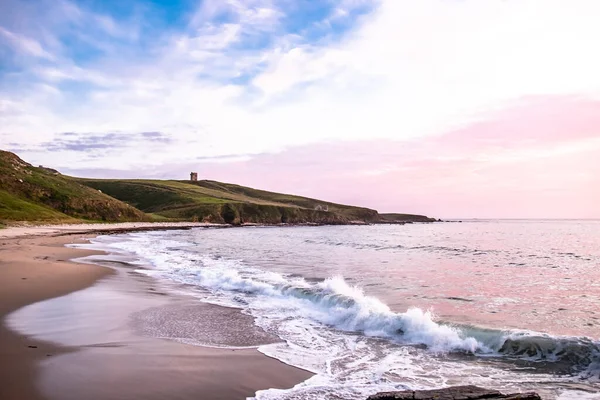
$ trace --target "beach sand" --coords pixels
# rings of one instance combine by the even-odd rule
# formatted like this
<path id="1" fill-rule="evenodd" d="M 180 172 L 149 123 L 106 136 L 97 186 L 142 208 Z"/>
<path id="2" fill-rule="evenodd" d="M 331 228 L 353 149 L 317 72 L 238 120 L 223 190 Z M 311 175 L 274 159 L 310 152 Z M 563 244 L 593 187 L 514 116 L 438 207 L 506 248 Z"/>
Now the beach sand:
<path id="1" fill-rule="evenodd" d="M 36 229 L 10 237 L 5 231 L 0 237 L 0 350 L 0 400 L 55 399 L 243 399 L 261 389 L 291 387 L 310 377 L 310 373 L 287 365 L 263 355 L 253 348 L 237 349 L 196 346 L 143 335 L 143 324 L 130 324 L 132 315 L 141 320 L 161 314 L 170 310 L 184 310 L 189 320 L 190 299 L 177 299 L 155 288 L 149 278 L 132 277 L 130 272 L 98 265 L 79 264 L 68 260 L 100 253 L 64 247 L 67 243 L 82 243 L 94 227 L 49 231 Z M 235 321 L 231 325 L 248 326 L 248 317 L 235 310 L 195 302 L 193 318 L 201 328 L 203 315 L 209 320 Z M 37 323 L 35 334 L 22 335 L 7 327 L 10 314 L 21 307 L 52 298 L 57 298 L 24 308 L 18 314 L 31 309 L 29 320 Z M 33 314 L 36 310 L 45 314 Z"/>

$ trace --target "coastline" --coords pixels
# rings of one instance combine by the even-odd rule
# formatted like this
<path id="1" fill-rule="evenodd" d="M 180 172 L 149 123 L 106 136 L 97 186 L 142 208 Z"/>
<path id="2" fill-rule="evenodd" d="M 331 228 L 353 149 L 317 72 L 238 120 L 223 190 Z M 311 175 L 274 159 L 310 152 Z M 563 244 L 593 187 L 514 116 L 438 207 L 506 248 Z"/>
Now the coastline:
<path id="1" fill-rule="evenodd" d="M 89 344 L 85 345 L 49 342 L 18 333 L 7 327 L 7 316 L 16 310 L 43 300 L 60 299 L 65 295 L 84 294 L 97 288 L 104 290 L 116 290 L 114 285 L 125 285 L 128 295 L 133 296 L 140 310 L 152 304 L 151 298 L 170 298 L 170 296 L 155 296 L 163 293 L 144 293 L 139 283 L 127 275 L 131 273 L 104 266 L 68 261 L 72 259 L 106 253 L 65 247 L 68 243 L 81 243 L 98 233 L 161 229 L 166 226 L 136 227 L 103 225 L 105 232 L 98 232 L 95 226 L 60 229 L 21 228 L 9 238 L 6 230 L 0 231 L 0 316 L 3 320 L 0 329 L 0 399 L 25 399 L 110 398 L 163 398 L 170 395 L 183 399 L 197 399 L 200 393 L 216 399 L 246 398 L 261 389 L 291 387 L 309 378 L 312 374 L 263 355 L 255 348 L 240 349 L 205 347 L 149 337 L 139 337 L 126 333 L 127 341 L 117 347 Z M 233 318 L 238 318 L 239 311 L 203 304 L 198 311 L 207 315 L 228 315 Z M 126 374 L 118 377 L 110 374 L 111 367 L 119 364 Z M 72 368 L 84 371 L 74 378 Z M 183 229 L 179 226 L 166 229 Z"/>
<path id="2" fill-rule="evenodd" d="M 103 223 L 44 225 L 38 225 L 10 226 L 0 229 L 0 239 L 21 238 L 28 238 L 42 236 L 67 236 L 81 234 L 94 235 L 148 231 L 171 230 L 199 228 L 225 228 L 231 225 L 204 223 L 172 222 L 154 222 L 150 223 L 142 222 L 128 222 L 126 223 Z"/>
<path id="3" fill-rule="evenodd" d="M 437 220 L 438 221 L 373 221 L 369 222 L 361 221 L 349 221 L 345 223 L 315 223 L 311 222 L 299 223 L 281 223 L 277 224 L 261 223 L 226 224 L 218 223 L 188 222 L 133 222 L 111 223 L 73 223 L 52 225 L 36 224 L 0 226 L 0 239 L 35 237 L 45 235 L 57 236 L 83 234 L 96 234 L 101 235 L 134 232 L 175 230 L 186 230 L 196 228 L 207 228 L 218 229 L 248 227 L 303 227 L 326 226 L 353 226 L 386 225 L 428 224 L 438 222 L 454 222 Z"/>
<path id="4" fill-rule="evenodd" d="M 50 355 L 60 354 L 73 350 L 68 348 L 26 337 L 13 331 L 6 326 L 5 319 L 12 312 L 29 304 L 64 295 L 92 285 L 100 279 L 112 273 L 110 268 L 93 265 L 86 269 L 68 259 L 102 253 L 64 247 L 68 243 L 81 242 L 73 237 L 56 237 L 44 236 L 26 239 L 18 238 L 8 239 L 2 237 L 0 251 L 0 317 L 3 321 L 0 325 L 0 382 L 0 399 L 43 399 L 33 384 L 37 377 L 36 363 Z"/>

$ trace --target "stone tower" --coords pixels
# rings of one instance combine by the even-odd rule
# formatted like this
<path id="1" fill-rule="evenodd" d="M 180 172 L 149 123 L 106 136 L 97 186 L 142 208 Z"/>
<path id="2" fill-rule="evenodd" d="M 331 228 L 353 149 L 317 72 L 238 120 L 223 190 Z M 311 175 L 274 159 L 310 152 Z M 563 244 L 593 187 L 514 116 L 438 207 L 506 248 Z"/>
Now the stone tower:
<path id="1" fill-rule="evenodd" d="M 198 173 L 196 172 L 191 172 L 190 175 L 190 181 L 194 182 L 198 181 Z"/>

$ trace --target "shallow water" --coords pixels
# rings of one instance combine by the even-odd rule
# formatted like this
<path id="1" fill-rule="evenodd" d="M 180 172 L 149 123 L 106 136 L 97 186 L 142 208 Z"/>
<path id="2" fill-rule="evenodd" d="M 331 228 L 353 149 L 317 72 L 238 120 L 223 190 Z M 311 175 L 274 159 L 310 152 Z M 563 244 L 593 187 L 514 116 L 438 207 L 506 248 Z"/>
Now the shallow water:
<path id="1" fill-rule="evenodd" d="M 198 398 L 198 393 L 212 399 L 244 398 L 257 389 L 266 387 L 270 384 L 287 387 L 310 375 L 303 371 L 282 365 L 257 353 L 256 346 L 279 341 L 277 337 L 267 334 L 255 325 L 251 316 L 240 313 L 239 309 L 221 307 L 199 301 L 193 297 L 176 295 L 178 285 L 155 280 L 135 272 L 132 258 L 123 255 L 95 256 L 78 260 L 101 264 L 114 268 L 117 273 L 104 278 L 92 286 L 63 296 L 28 305 L 10 314 L 6 321 L 9 327 L 29 337 L 62 345 L 71 351 L 47 354 L 37 365 L 36 386 L 45 398 L 52 400 L 98 400 Z M 253 376 L 248 371 L 261 371 Z M 202 346 L 189 346 L 184 343 L 189 343 Z"/>
<path id="2" fill-rule="evenodd" d="M 262 346 L 260 350 L 289 364 L 311 370 L 318 375 L 288 391 L 267 390 L 256 394 L 258 398 L 362 398 L 378 390 L 431 388 L 454 384 L 477 384 L 505 390 L 537 389 L 547 398 L 599 398 L 600 359 L 600 221 L 479 221 L 475 222 L 373 226 L 251 228 L 137 233 L 95 238 L 92 245 L 140 258 L 139 265 L 151 265 L 138 271 L 168 282 L 179 283 L 178 289 L 194 296 L 199 300 L 240 308 L 255 318 L 256 324 L 286 342 Z"/>

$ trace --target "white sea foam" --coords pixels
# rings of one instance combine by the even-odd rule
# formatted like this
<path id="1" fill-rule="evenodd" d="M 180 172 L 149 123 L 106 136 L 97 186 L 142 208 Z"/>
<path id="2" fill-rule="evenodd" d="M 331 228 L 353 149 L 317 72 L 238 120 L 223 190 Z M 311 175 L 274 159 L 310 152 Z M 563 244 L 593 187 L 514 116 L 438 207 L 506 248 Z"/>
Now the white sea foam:
<path id="1" fill-rule="evenodd" d="M 376 390 L 412 389 L 437 387 L 469 377 L 470 382 L 494 387 L 504 377 L 511 380 L 509 371 L 487 366 L 471 366 L 466 363 L 458 363 L 434 356 L 454 352 L 494 356 L 500 351 L 510 356 L 523 359 L 559 360 L 563 356 L 581 355 L 579 362 L 593 369 L 598 360 L 598 344 L 574 338 L 556 338 L 528 332 L 508 332 L 457 327 L 439 323 L 431 312 L 413 308 L 398 314 L 377 298 L 366 295 L 360 287 L 351 285 L 340 275 L 316 282 L 264 270 L 239 261 L 194 252 L 189 243 L 171 239 L 159 233 L 127 234 L 125 238 L 97 239 L 94 245 L 135 254 L 153 265 L 153 269 L 140 269 L 139 272 L 202 288 L 202 292 L 191 292 L 205 301 L 241 308 L 255 317 L 258 325 L 283 339 L 284 343 L 261 346 L 260 352 L 316 373 L 314 377 L 287 391 L 269 390 L 257 393 L 258 399 L 303 398 L 325 398 L 332 393 L 345 398 L 362 398 Z M 542 379 L 542 374 L 533 377 L 519 377 L 520 381 Z"/>
<path id="2" fill-rule="evenodd" d="M 459 329 L 436 323 L 431 313 L 417 308 L 413 308 L 404 313 L 395 313 L 377 298 L 365 295 L 361 288 L 349 285 L 341 276 L 332 277 L 321 282 L 311 283 L 301 278 L 289 278 L 277 273 L 264 271 L 233 260 L 218 259 L 210 256 L 190 253 L 163 251 L 171 247 L 177 247 L 178 243 L 162 242 L 163 249 L 143 247 L 139 248 L 131 243 L 114 243 L 109 246 L 143 253 L 164 276 L 183 283 L 198 285 L 213 291 L 217 291 L 226 298 L 239 294 L 260 296 L 258 303 L 279 309 L 294 310 L 296 317 L 303 317 L 344 331 L 361 333 L 367 336 L 389 338 L 409 344 L 425 344 L 434 351 L 446 351 L 460 350 L 470 352 L 482 351 L 487 352 L 492 351 L 473 337 L 462 337 Z"/>

